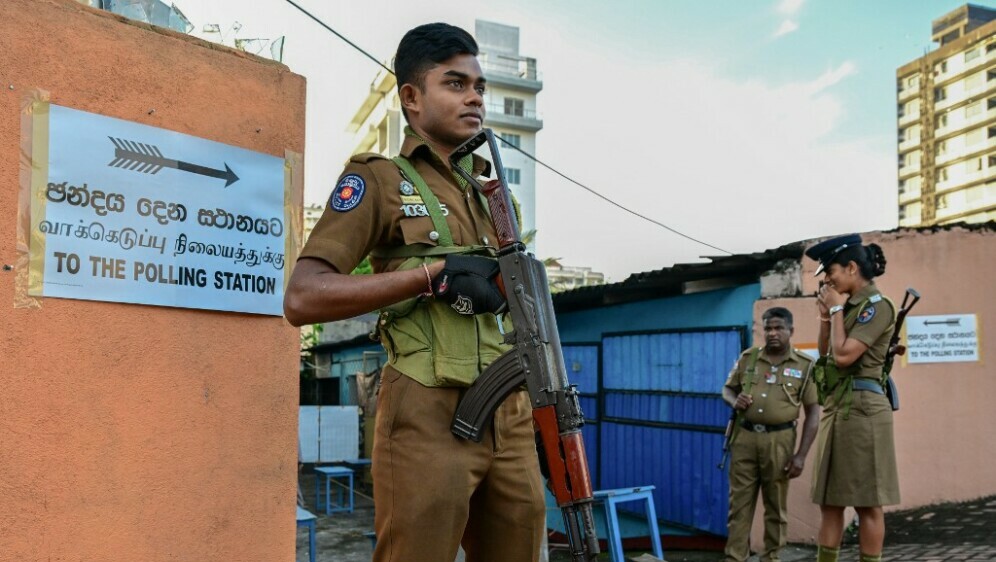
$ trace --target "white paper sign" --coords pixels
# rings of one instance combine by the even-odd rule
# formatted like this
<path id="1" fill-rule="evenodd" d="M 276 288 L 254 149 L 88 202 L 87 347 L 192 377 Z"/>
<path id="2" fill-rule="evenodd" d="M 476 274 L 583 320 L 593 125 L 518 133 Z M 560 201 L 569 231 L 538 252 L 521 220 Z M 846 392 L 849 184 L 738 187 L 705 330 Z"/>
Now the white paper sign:
<path id="1" fill-rule="evenodd" d="M 32 288 L 31 295 L 281 315 L 282 311 L 286 244 L 289 226 L 285 214 L 284 159 L 159 128 L 62 107 L 50 105 L 47 170 L 36 167 L 34 174 L 48 174 L 33 182 L 33 199 L 43 203 L 43 212 L 32 214 L 32 268 L 40 283 Z"/>
<path id="2" fill-rule="evenodd" d="M 920 316 L 909 316 L 906 320 L 906 331 L 907 363 L 968 362 L 979 361 L 979 346 L 976 314 L 954 314 L 952 315 Z"/>

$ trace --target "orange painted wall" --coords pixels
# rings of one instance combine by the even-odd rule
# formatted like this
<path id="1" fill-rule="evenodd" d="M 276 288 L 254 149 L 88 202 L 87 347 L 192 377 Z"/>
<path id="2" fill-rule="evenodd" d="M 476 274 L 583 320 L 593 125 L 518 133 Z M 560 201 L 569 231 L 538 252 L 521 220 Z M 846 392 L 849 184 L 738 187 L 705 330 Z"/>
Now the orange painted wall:
<path id="1" fill-rule="evenodd" d="M 298 331 L 276 317 L 48 298 L 36 309 L 14 307 L 15 271 L 0 272 L 0 560 L 22 561 L 293 560 L 295 550 L 294 513 L 297 457 Z M 305 81 L 285 67 L 211 45 L 186 36 L 135 23 L 64 0 L 4 0 L 0 10 L 0 264 L 15 264 L 21 98 L 33 87 L 50 91 L 52 103 L 185 133 L 281 157 L 287 149 L 303 154 Z"/>
<path id="2" fill-rule="evenodd" d="M 996 231 L 972 231 L 956 228 L 949 231 L 880 233 L 863 234 L 864 241 L 881 245 L 888 261 L 885 275 L 875 280 L 881 291 L 899 304 L 907 287 L 912 286 L 923 296 L 910 315 L 977 314 L 981 362 L 939 363 L 904 365 L 897 361 L 893 372 L 900 396 L 900 410 L 893 414 L 902 503 L 888 510 L 911 508 L 941 502 L 961 501 L 996 494 L 996 445 L 987 434 L 993 423 L 993 398 L 996 394 L 996 369 L 992 366 L 996 353 L 996 342 L 991 335 L 996 317 L 996 302 L 992 289 L 996 275 Z M 813 454 L 812 450 L 804 474 L 791 484 L 789 498 L 789 541 L 815 542 L 820 522 L 819 508 L 809 499 Z M 757 300 L 754 309 L 755 341 L 761 341 L 761 314 L 772 306 L 787 306 L 795 315 L 794 345 L 815 344 L 818 332 L 815 298 Z M 806 258 L 802 260 L 803 294 L 814 295 L 817 289 L 816 263 Z M 755 519 L 754 544 L 761 544 L 761 520 Z"/>

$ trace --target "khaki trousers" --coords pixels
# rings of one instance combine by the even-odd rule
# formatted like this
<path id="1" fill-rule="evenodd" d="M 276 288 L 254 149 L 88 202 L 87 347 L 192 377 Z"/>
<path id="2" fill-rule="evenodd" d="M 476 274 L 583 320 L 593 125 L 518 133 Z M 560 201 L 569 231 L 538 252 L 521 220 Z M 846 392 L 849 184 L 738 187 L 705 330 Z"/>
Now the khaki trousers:
<path id="1" fill-rule="evenodd" d="M 780 553 L 787 540 L 787 496 L 789 480 L 783 469 L 792 456 L 796 440 L 796 433 L 793 428 L 769 433 L 756 433 L 741 427 L 732 446 L 729 482 L 730 504 L 728 519 L 728 536 L 724 561 L 729 562 L 744 562 L 750 555 L 750 533 L 755 511 L 757 496 L 760 490 L 765 509 L 764 524 L 764 550 L 760 555 L 761 562 L 778 562 Z"/>
<path id="2" fill-rule="evenodd" d="M 378 401 L 372 470 L 374 480 L 376 545 L 373 562 L 453 562 L 460 544 L 465 549 L 467 562 L 537 562 L 545 526 L 544 486 L 539 470 L 528 394 L 524 391 L 514 391 L 496 411 L 492 427 L 487 430 L 481 443 L 456 438 L 449 429 L 462 389 L 425 387 L 388 366 L 384 371 Z"/>

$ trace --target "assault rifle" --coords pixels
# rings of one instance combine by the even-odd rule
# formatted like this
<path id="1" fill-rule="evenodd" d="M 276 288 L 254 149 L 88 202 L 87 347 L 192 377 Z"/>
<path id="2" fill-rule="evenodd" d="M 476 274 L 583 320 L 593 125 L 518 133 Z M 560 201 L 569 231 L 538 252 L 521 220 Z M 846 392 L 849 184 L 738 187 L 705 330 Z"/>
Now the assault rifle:
<path id="1" fill-rule="evenodd" d="M 592 513 L 593 495 L 582 436 L 580 430 L 584 422 L 575 385 L 569 385 L 544 265 L 528 253 L 519 236 L 519 230 L 493 130 L 485 128 L 456 149 L 450 157 L 452 168 L 486 198 L 491 218 L 498 235 L 499 286 L 507 300 L 507 312 L 512 319 L 513 331 L 504 334 L 505 343 L 515 346 L 492 363 L 466 392 L 456 409 L 451 430 L 458 437 L 480 442 L 498 406 L 511 392 L 525 384 L 532 404 L 534 421 L 538 431 L 548 470 L 548 483 L 563 514 L 569 547 L 574 562 L 588 562 L 596 559 L 599 549 Z M 497 178 L 482 185 L 459 166 L 457 162 L 485 144 L 489 145 L 494 172 Z M 498 316 L 500 330 L 502 326 L 502 315 Z"/>
<path id="2" fill-rule="evenodd" d="M 735 435 L 736 427 L 740 417 L 740 413 L 736 409 L 732 409 L 724 434 L 724 440 L 722 448 L 722 456 L 721 461 L 717 466 L 718 469 L 723 470 L 726 465 L 730 455 L 730 449 Z"/>
<path id="3" fill-rule="evenodd" d="M 903 325 L 906 317 L 915 304 L 921 299 L 920 295 L 914 288 L 907 288 L 906 292 L 897 315 L 894 331 L 890 341 L 885 360 L 883 374 L 886 394 L 894 411 L 899 409 L 899 400 L 898 391 L 890 375 L 896 356 L 904 356 L 907 347 L 899 343 Z M 907 303 L 912 296 L 912 302 Z"/>

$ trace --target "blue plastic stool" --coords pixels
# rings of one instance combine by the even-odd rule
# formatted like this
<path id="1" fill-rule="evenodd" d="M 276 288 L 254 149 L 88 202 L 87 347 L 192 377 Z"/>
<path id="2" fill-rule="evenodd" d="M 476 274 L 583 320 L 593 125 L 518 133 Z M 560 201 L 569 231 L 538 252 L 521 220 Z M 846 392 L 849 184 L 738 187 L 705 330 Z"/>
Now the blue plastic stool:
<path id="1" fill-rule="evenodd" d="M 649 532 L 654 553 L 657 558 L 664 558 L 652 492 L 656 486 L 647 486 L 597 491 L 593 494 L 595 503 L 601 504 L 605 510 L 608 533 L 607 542 L 612 562 L 624 562 L 621 535 L 617 510 L 617 504 L 638 501 L 645 501 Z"/>
<path id="2" fill-rule="evenodd" d="M 316 477 L 316 509 L 321 510 L 324 505 L 326 515 L 337 512 L 353 512 L 354 506 L 353 470 L 349 468 L 340 466 L 315 467 Z M 330 489 L 333 479 L 340 480 L 346 480 L 347 484 L 337 485 L 336 502 L 333 506 L 331 499 Z M 324 500 L 320 489 L 323 478 L 325 483 Z"/>
<path id="3" fill-rule="evenodd" d="M 307 527 L 309 535 L 309 562 L 316 562 L 316 516 L 298 505 L 296 518 L 297 520 L 297 527 Z"/>

